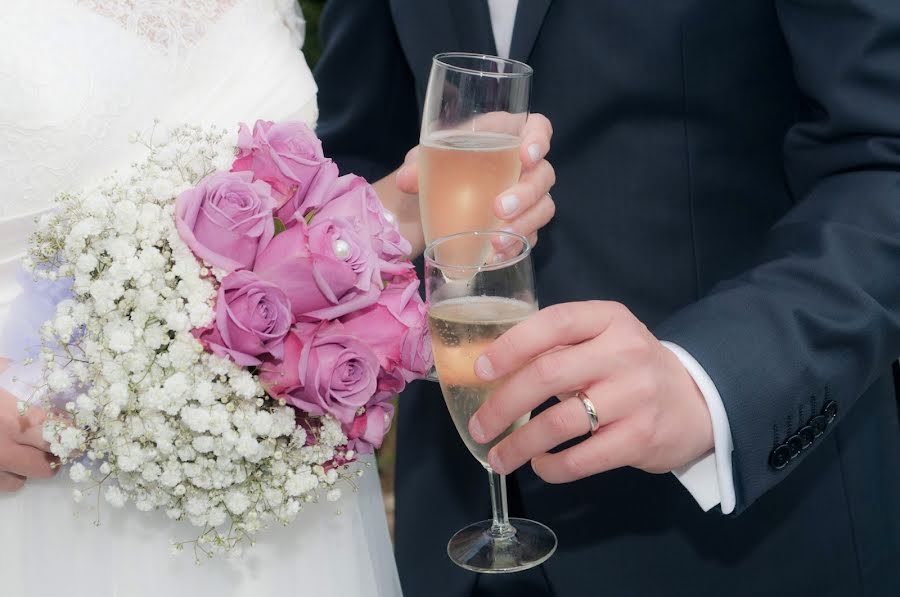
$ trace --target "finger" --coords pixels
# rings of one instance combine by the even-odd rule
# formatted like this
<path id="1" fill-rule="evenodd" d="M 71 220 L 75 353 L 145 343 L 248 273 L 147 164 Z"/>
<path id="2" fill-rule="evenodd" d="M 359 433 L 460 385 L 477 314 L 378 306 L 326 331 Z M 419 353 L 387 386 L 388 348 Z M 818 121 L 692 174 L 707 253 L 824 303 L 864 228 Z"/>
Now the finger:
<path id="1" fill-rule="evenodd" d="M 0 493 L 5 492 L 12 492 L 17 491 L 23 487 L 26 481 L 25 477 L 4 471 L 0 471 Z"/>
<path id="2" fill-rule="evenodd" d="M 536 474 L 548 483 L 567 483 L 628 465 L 633 462 L 639 452 L 640 447 L 629 427 L 629 419 L 624 419 L 601 429 L 590 438 L 559 453 L 542 455 L 532 459 L 532 466 Z"/>
<path id="3" fill-rule="evenodd" d="M 536 244 L 538 231 L 549 223 L 555 215 L 556 208 L 555 203 L 549 195 L 545 195 L 536 204 L 513 220 L 504 230 L 522 235 L 527 237 L 532 247 Z M 508 258 L 515 256 L 510 254 L 508 249 L 514 250 L 519 249 L 511 241 L 509 236 L 499 236 L 492 241 L 496 252 Z"/>
<path id="4" fill-rule="evenodd" d="M 524 414 L 533 410 L 549 398 L 567 394 L 589 385 L 601 378 L 602 372 L 598 367 L 603 362 L 602 355 L 598 355 L 592 343 L 584 343 L 540 355 L 514 374 L 494 392 L 469 420 L 470 433 L 477 442 L 484 443 L 492 440 Z"/>
<path id="5" fill-rule="evenodd" d="M 523 141 L 521 146 L 520 155 L 522 162 L 527 167 L 531 167 L 537 164 L 545 157 L 549 150 L 553 133 L 553 129 L 550 120 L 543 115 L 538 113 L 532 113 L 529 116 L 522 134 Z"/>
<path id="6" fill-rule="evenodd" d="M 29 478 L 51 478 L 57 473 L 56 460 L 52 455 L 33 447 L 16 444 L 6 445 L 0 458 L 0 469 Z"/>
<path id="7" fill-rule="evenodd" d="M 619 375 L 605 347 L 596 343 L 585 343 L 580 345 L 546 353 L 510 377 L 508 381 L 498 388 L 470 419 L 470 433 L 476 441 L 483 443 L 490 441 L 505 430 L 524 414 L 532 411 L 553 396 L 561 397 L 574 395 L 581 390 L 594 407 L 601 427 L 629 416 L 655 394 L 657 388 L 652 379 L 643 375 Z M 583 402 L 579 399 L 582 421 L 589 420 Z"/>
<path id="8" fill-rule="evenodd" d="M 50 448 L 49 444 L 44 440 L 43 433 L 43 428 L 47 418 L 47 414 L 44 409 L 37 407 L 30 407 L 24 416 L 19 417 L 19 425 L 18 434 L 16 438 L 17 443 L 35 448 L 49 453 Z"/>
<path id="9" fill-rule="evenodd" d="M 625 307 L 617 303 L 602 301 L 582 301 L 551 306 L 540 311 L 515 326 L 489 345 L 486 351 L 476 360 L 475 371 L 480 379 L 492 381 L 520 368 L 534 358 L 558 346 L 574 345 L 598 336 L 606 330 L 615 317 L 623 317 L 629 313 Z"/>
<path id="10" fill-rule="evenodd" d="M 492 469 L 499 474 L 508 474 L 534 458 L 542 455 L 557 446 L 569 440 L 582 436 L 590 431 L 590 421 L 580 398 L 568 398 L 546 410 L 507 437 L 489 452 L 488 461 Z"/>
<path id="11" fill-rule="evenodd" d="M 397 171 L 395 177 L 397 186 L 403 193 L 414 194 L 418 193 L 418 170 L 419 146 L 416 146 L 407 153 L 403 164 Z"/>
<path id="12" fill-rule="evenodd" d="M 541 161 L 535 169 L 522 176 L 519 182 L 514 185 L 495 199 L 494 204 L 495 213 L 500 219 L 508 220 L 529 209 L 539 201 L 548 193 L 555 183 L 556 179 L 555 171 L 548 161 Z"/>

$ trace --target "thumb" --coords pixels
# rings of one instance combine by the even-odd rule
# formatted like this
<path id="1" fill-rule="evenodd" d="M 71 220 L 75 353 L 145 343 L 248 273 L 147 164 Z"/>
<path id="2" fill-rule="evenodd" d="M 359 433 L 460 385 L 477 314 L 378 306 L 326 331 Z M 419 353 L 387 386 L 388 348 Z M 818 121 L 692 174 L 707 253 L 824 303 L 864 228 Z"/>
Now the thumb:
<path id="1" fill-rule="evenodd" d="M 418 169 L 419 147 L 417 146 L 410 150 L 407 154 L 403 165 L 396 171 L 396 182 L 398 189 L 407 194 L 417 194 L 419 190 L 418 185 Z"/>

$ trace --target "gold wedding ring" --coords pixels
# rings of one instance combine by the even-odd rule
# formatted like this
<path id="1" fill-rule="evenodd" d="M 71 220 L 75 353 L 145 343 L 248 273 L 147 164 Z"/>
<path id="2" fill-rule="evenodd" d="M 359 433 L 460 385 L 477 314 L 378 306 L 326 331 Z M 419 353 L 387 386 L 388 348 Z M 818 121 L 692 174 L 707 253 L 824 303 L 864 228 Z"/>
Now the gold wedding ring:
<path id="1" fill-rule="evenodd" d="M 599 429 L 600 424 L 596 409 L 593 403 L 587 395 L 582 391 L 578 391 L 575 396 L 580 399 L 583 404 L 589 419 L 591 433 L 595 433 Z"/>

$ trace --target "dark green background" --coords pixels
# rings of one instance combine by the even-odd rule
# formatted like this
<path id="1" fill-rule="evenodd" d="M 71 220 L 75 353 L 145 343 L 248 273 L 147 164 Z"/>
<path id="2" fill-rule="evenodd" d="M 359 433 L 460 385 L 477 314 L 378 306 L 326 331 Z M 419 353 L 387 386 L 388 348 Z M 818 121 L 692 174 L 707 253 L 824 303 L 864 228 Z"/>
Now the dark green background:
<path id="1" fill-rule="evenodd" d="M 315 65 L 321 52 L 321 46 L 318 33 L 318 24 L 322 8 L 325 4 L 325 0 L 300 0 L 300 4 L 307 22 L 306 37 L 303 50 L 306 57 L 311 67 Z"/>

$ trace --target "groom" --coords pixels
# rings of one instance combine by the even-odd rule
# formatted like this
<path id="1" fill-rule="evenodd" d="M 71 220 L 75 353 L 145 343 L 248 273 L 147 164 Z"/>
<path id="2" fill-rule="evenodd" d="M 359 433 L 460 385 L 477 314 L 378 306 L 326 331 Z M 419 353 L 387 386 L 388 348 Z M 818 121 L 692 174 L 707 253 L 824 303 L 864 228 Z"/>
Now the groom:
<path id="1" fill-rule="evenodd" d="M 684 394 L 711 405 L 697 434 L 667 430 L 667 437 L 716 449 L 693 462 L 682 444 L 674 447 L 681 461 L 662 460 L 682 477 L 620 468 L 567 484 L 547 485 L 526 465 L 509 477 L 514 513 L 544 522 L 559 534 L 560 551 L 539 569 L 517 575 L 477 576 L 453 567 L 444 550 L 453 531 L 489 516 L 484 473 L 465 450 L 444 408 L 437 385 L 423 383 L 405 395 L 400 409 L 397 499 L 397 559 L 407 595 L 811 596 L 897 595 L 900 582 L 900 438 L 895 387 L 888 370 L 900 349 L 900 4 L 883 0 L 641 2 L 581 0 L 330 0 L 323 18 L 324 53 L 317 72 L 322 113 L 319 126 L 328 153 L 374 180 L 390 174 L 417 141 L 419 117 L 432 54 L 454 50 L 506 54 L 535 67 L 532 108 L 549 116 L 554 126 L 557 218 L 544 230 L 535 254 L 541 305 L 596 299 L 615 300 L 627 306 L 630 331 L 649 328 L 642 347 L 673 339 L 682 349 L 668 377 L 695 381 Z M 601 454 L 573 474 L 545 475 L 566 482 L 622 460 L 621 454 Z M 564 340 L 557 319 L 524 328 L 533 336 Z M 613 349 L 606 360 L 588 360 L 585 375 L 620 367 Z M 584 339 L 586 322 L 575 318 L 569 327 Z M 590 395 L 604 418 L 602 392 Z"/>

